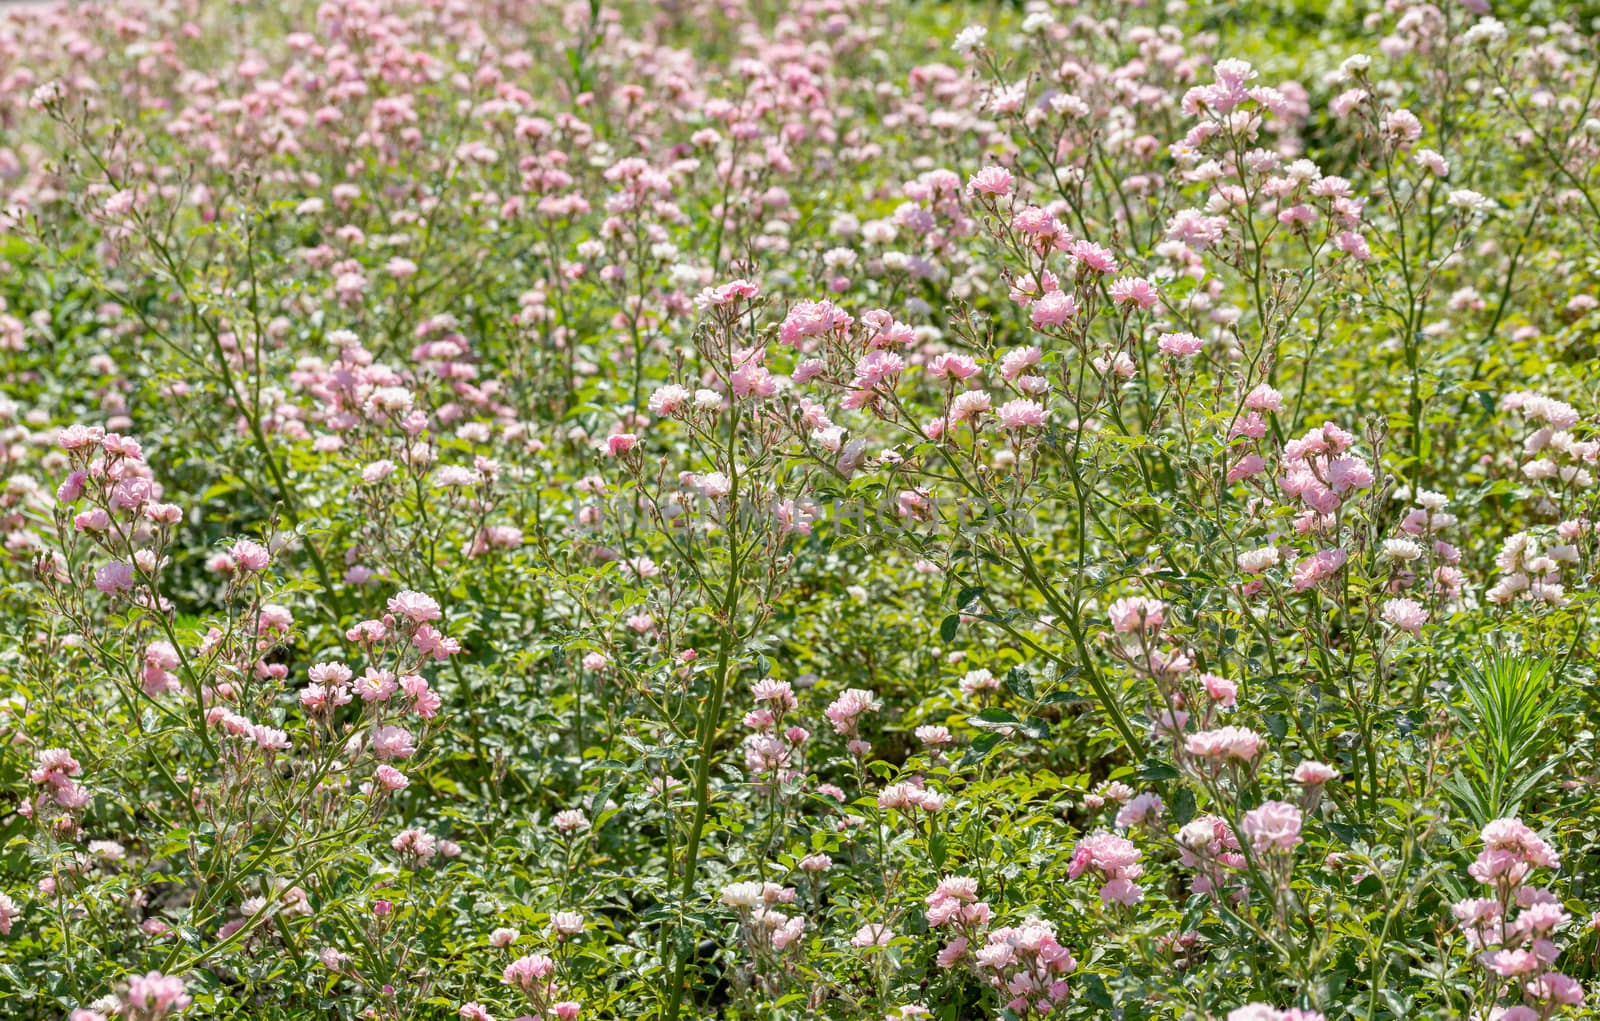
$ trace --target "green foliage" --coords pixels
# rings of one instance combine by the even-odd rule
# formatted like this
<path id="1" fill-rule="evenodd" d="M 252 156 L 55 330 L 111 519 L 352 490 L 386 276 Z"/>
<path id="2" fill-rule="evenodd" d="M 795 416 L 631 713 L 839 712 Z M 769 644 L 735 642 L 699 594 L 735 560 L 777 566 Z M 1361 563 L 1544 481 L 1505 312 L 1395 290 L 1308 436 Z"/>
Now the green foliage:
<path id="1" fill-rule="evenodd" d="M 1452 708 L 1462 732 L 1463 768 L 1446 779 L 1445 785 L 1468 818 L 1479 828 L 1491 820 L 1518 815 L 1525 800 L 1536 793 L 1561 764 L 1556 750 L 1561 739 L 1565 698 L 1557 683 L 1555 662 L 1550 658 L 1495 651 L 1480 665 L 1472 665 L 1459 681 L 1459 702 Z"/>

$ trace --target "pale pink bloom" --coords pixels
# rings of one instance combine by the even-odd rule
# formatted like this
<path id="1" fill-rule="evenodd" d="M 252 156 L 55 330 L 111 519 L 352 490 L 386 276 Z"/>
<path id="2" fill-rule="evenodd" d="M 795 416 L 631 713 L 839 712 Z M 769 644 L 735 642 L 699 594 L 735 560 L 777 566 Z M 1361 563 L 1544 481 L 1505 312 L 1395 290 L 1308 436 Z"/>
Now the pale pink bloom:
<path id="1" fill-rule="evenodd" d="M 1541 1002 L 1567 1006 L 1580 1006 L 1584 1000 L 1584 991 L 1580 983 L 1565 974 L 1554 972 L 1546 972 L 1523 984 L 1528 995 Z"/>
<path id="2" fill-rule="evenodd" d="M 1147 310 L 1155 305 L 1159 299 L 1159 294 L 1155 284 L 1144 277 L 1123 277 L 1112 282 L 1108 290 L 1114 303 L 1126 306 L 1132 306 Z"/>
<path id="3" fill-rule="evenodd" d="M 1001 376 L 1009 381 L 1014 380 L 1025 373 L 1042 359 L 1043 353 L 1038 346 L 1029 346 L 1010 350 L 1001 359 Z"/>
<path id="4" fill-rule="evenodd" d="M 1551 869 L 1558 868 L 1560 864 L 1559 858 L 1533 830 L 1516 818 L 1504 818 L 1488 822 L 1480 834 L 1487 850 L 1516 854 L 1532 865 Z"/>
<path id="5" fill-rule="evenodd" d="M 1260 752 L 1263 742 L 1261 736 L 1246 728 L 1234 726 L 1228 726 L 1213 730 L 1196 732 L 1187 737 L 1185 747 L 1188 754 L 1204 759 L 1231 759 L 1242 762 L 1252 762 Z"/>
<path id="6" fill-rule="evenodd" d="M 1091 361 L 1097 372 L 1125 380 L 1133 379 L 1137 374 L 1137 365 L 1127 352 L 1119 351 L 1113 354 L 1098 355 Z"/>
<path id="7" fill-rule="evenodd" d="M 555 973 L 555 962 L 548 956 L 541 954 L 531 954 L 513 961 L 503 972 L 502 980 L 505 984 L 519 989 L 530 997 L 541 991 L 541 985 Z"/>
<path id="8" fill-rule="evenodd" d="M 925 725 L 915 728 L 914 735 L 920 743 L 933 748 L 937 748 L 952 743 L 954 739 L 947 727 Z"/>
<path id="9" fill-rule="evenodd" d="M 497 948 L 504 948 L 509 946 L 517 940 L 519 932 L 513 928 L 499 927 L 491 931 L 488 940 L 490 946 Z"/>
<path id="10" fill-rule="evenodd" d="M 1011 225 L 1014 230 L 1020 233 L 1043 239 L 1055 238 L 1060 232 L 1060 226 L 1054 215 L 1047 210 L 1036 206 L 1030 206 L 1016 212 L 1012 217 Z"/>
<path id="11" fill-rule="evenodd" d="M 1347 552 L 1342 548 L 1320 551 L 1303 559 L 1296 565 L 1294 573 L 1294 591 L 1305 591 L 1322 581 L 1335 575 L 1343 566 L 1347 558 Z"/>
<path id="12" fill-rule="evenodd" d="M 82 772 L 81 765 L 68 750 L 60 748 L 49 748 L 40 753 L 36 768 L 30 772 L 30 779 L 37 784 L 63 784 L 68 778 L 79 776 Z"/>
<path id="13" fill-rule="evenodd" d="M 292 627 L 294 622 L 292 611 L 280 604 L 269 604 L 264 604 L 259 608 L 257 620 L 258 632 L 262 634 L 274 633 L 279 634 L 287 633 Z"/>
<path id="14" fill-rule="evenodd" d="M 967 954 L 969 943 L 967 937 L 961 936 L 954 939 L 939 951 L 934 962 L 940 969 L 949 969 L 955 967 Z"/>
<path id="15" fill-rule="evenodd" d="M 1258 475 L 1265 467 L 1265 462 L 1259 454 L 1249 453 L 1234 463 L 1230 468 L 1226 477 L 1227 482 L 1232 483 Z"/>
<path id="16" fill-rule="evenodd" d="M 392 671 L 368 667 L 361 678 L 356 680 L 353 686 L 353 692 L 365 702 L 381 702 L 387 700 L 399 688 Z"/>
<path id="17" fill-rule="evenodd" d="M 796 366 L 791 376 L 794 383 L 803 385 L 822 375 L 827 367 L 826 363 L 823 359 L 812 358 L 804 361 Z"/>
<path id="18" fill-rule="evenodd" d="M 761 293 L 758 285 L 743 279 L 738 279 L 722 285 L 705 288 L 696 296 L 694 304 L 701 309 L 721 307 L 729 305 L 740 299 L 753 299 Z"/>
<path id="19" fill-rule="evenodd" d="M 969 356 L 950 353 L 944 353 L 937 356 L 929 363 L 927 372 L 930 376 L 955 380 L 963 380 L 969 378 L 979 370 L 975 360 Z"/>
<path id="20" fill-rule="evenodd" d="M 1013 182 L 1013 178 L 1010 172 L 1002 167 L 991 165 L 980 170 L 968 181 L 967 190 L 969 195 L 984 194 L 1003 197 L 1011 193 Z"/>
<path id="21" fill-rule="evenodd" d="M 856 386 L 871 389 L 887 382 L 891 382 L 904 368 L 904 359 L 890 351 L 879 349 L 870 352 L 857 362 L 854 369 Z"/>
<path id="22" fill-rule="evenodd" d="M 374 772 L 374 779 L 382 789 L 389 791 L 405 789 L 409 784 L 409 779 L 405 774 L 391 766 L 386 764 L 378 766 Z"/>
<path id="23" fill-rule="evenodd" d="M 1419 119 L 1407 109 L 1397 109 L 1383 116 L 1381 126 L 1384 132 L 1393 142 L 1402 147 L 1408 146 L 1420 138 L 1423 130 Z"/>
<path id="24" fill-rule="evenodd" d="M 381 459 L 364 466 L 361 475 L 363 482 L 370 484 L 380 482 L 394 474 L 397 468 L 394 462 L 386 459 Z"/>
<path id="25" fill-rule="evenodd" d="M 287 751 L 290 747 L 290 742 L 285 731 L 260 725 L 256 725 L 251 728 L 250 735 L 252 739 L 259 748 L 266 751 Z"/>
<path id="26" fill-rule="evenodd" d="M 132 564 L 115 561 L 97 568 L 94 574 L 94 587 L 103 594 L 112 595 L 131 590 L 135 583 L 135 569 Z"/>
<path id="27" fill-rule="evenodd" d="M 1421 604 L 1409 598 L 1396 598 L 1385 601 L 1381 613 L 1382 619 L 1398 629 L 1415 634 L 1419 633 L 1422 627 L 1428 621 L 1428 614 Z"/>
<path id="28" fill-rule="evenodd" d="M 882 705 L 874 694 L 862 689 L 849 689 L 825 709 L 824 714 L 829 720 L 837 734 L 850 736 L 856 733 L 859 717 L 865 713 L 878 710 Z"/>
<path id="29" fill-rule="evenodd" d="M 144 975 L 133 975 L 128 980 L 128 989 L 122 1000 L 124 1009 L 130 1017 L 146 1021 L 157 1021 L 189 1006 L 191 999 L 181 978 L 152 971 Z"/>
<path id="30" fill-rule="evenodd" d="M 414 624 L 418 624 L 440 619 L 441 615 L 440 607 L 436 600 L 422 593 L 409 590 L 402 590 L 388 600 L 387 607 L 389 612 L 404 618 Z"/>
<path id="31" fill-rule="evenodd" d="M 815 874 L 827 871 L 832 865 L 832 858 L 824 853 L 814 853 L 802 859 L 797 863 L 797 867 L 803 871 Z"/>
<path id="32" fill-rule="evenodd" d="M 141 477 L 119 479 L 113 487 L 110 497 L 110 503 L 114 508 L 122 510 L 137 509 L 155 496 L 153 483 L 149 479 Z"/>
<path id="33" fill-rule="evenodd" d="M 1072 242 L 1068 247 L 1069 254 L 1082 266 L 1102 274 L 1117 272 L 1117 263 L 1115 257 L 1106 249 L 1095 243 L 1080 239 Z"/>
<path id="34" fill-rule="evenodd" d="M 1200 679 L 1208 696 L 1220 705 L 1226 707 L 1232 707 L 1236 702 L 1238 686 L 1235 681 L 1211 673 L 1202 673 Z"/>
<path id="35" fill-rule="evenodd" d="M 702 388 L 695 391 L 694 400 L 695 407 L 699 410 L 709 412 L 714 412 L 722 410 L 727 406 L 727 401 L 719 392 L 710 389 Z"/>
<path id="36" fill-rule="evenodd" d="M 398 854 L 414 858 L 420 863 L 426 863 L 438 854 L 438 842 L 435 836 L 414 828 L 401 831 L 391 840 L 391 848 Z"/>
<path id="37" fill-rule="evenodd" d="M 1158 348 L 1164 353 L 1178 357 L 1191 357 L 1203 350 L 1205 343 L 1202 339 L 1192 334 L 1184 332 L 1161 334 L 1157 342 Z"/>
<path id="38" fill-rule="evenodd" d="M 180 660 L 176 649 L 167 641 L 156 641 L 149 644 L 144 652 L 143 690 L 152 697 L 175 690 L 179 687 L 178 678 L 170 672 L 179 666 Z"/>
<path id="39" fill-rule="evenodd" d="M 1107 611 L 1115 632 L 1122 633 L 1145 631 L 1152 634 L 1159 631 L 1164 621 L 1164 603 L 1159 600 L 1141 596 L 1134 596 L 1115 600 Z"/>
<path id="40" fill-rule="evenodd" d="M 135 461 L 143 461 L 143 454 L 139 441 L 130 437 L 122 436 L 115 433 L 105 433 L 100 441 L 102 449 L 110 456 L 124 458 Z"/>
<path id="41" fill-rule="evenodd" d="M 1295 782 L 1308 786 L 1315 786 L 1327 783 L 1338 776 L 1338 772 L 1335 767 L 1313 760 L 1303 760 L 1295 769 L 1292 777 Z"/>
<path id="42" fill-rule="evenodd" d="M 1371 248 L 1363 236 L 1351 231 L 1342 231 L 1336 237 L 1335 242 L 1340 249 L 1359 261 L 1366 261 L 1371 258 Z"/>
<path id="43" fill-rule="evenodd" d="M 373 735 L 371 744 L 373 753 L 379 760 L 404 759 L 414 755 L 416 751 L 413 737 L 410 732 L 398 726 L 389 725 L 378 728 Z"/>
<path id="44" fill-rule="evenodd" d="M 425 624 L 417 628 L 413 636 L 413 645 L 421 653 L 437 661 L 444 660 L 461 651 L 460 643 L 456 640 L 443 635 L 431 625 Z"/>
<path id="45" fill-rule="evenodd" d="M 553 913 L 550 920 L 551 928 L 557 933 L 563 936 L 572 936 L 584 932 L 585 924 L 583 916 L 576 912 L 565 911 Z"/>
<path id="46" fill-rule="evenodd" d="M 768 703 L 778 712 L 792 711 L 798 707 L 798 701 L 789 682 L 766 678 L 757 682 L 752 688 L 752 696 L 755 701 Z"/>
<path id="47" fill-rule="evenodd" d="M 1532 975 L 1542 969 L 1542 963 L 1538 956 L 1529 950 L 1517 949 L 1502 949 L 1484 954 L 1482 960 L 1486 968 L 1503 978 L 1514 978 Z"/>
<path id="48" fill-rule="evenodd" d="M 1285 1010 L 1279 1010 L 1262 1003 L 1252 1003 L 1229 1012 L 1226 1021 L 1325 1021 L 1324 1015 L 1315 1011 L 1293 1008 Z"/>
<path id="49" fill-rule="evenodd" d="M 1156 793 L 1147 792 L 1137 795 L 1120 808 L 1115 818 L 1115 824 L 1123 829 L 1144 825 L 1149 825 L 1159 820 L 1164 810 L 1163 801 Z"/>
<path id="50" fill-rule="evenodd" d="M 1130 840 L 1112 833 L 1101 831 L 1087 836 L 1080 840 L 1069 863 L 1068 878 L 1075 879 L 1089 871 L 1094 871 L 1104 880 L 1100 893 L 1103 903 L 1135 904 L 1142 899 L 1143 893 L 1135 881 L 1143 875 L 1143 866 L 1138 863 L 1142 854 Z"/>
<path id="51" fill-rule="evenodd" d="M 88 477 L 86 471 L 72 471 L 57 489 L 57 501 L 64 505 L 69 505 L 81 498 Z"/>
<path id="52" fill-rule="evenodd" d="M 1241 830 L 1250 843 L 1251 848 L 1260 853 L 1291 850 L 1301 842 L 1302 817 L 1299 809 L 1290 803 L 1279 801 L 1266 801 L 1243 816 Z"/>
<path id="53" fill-rule="evenodd" d="M 75 424 L 65 428 L 58 434 L 57 441 L 63 448 L 70 451 L 82 449 L 100 444 L 106 434 L 103 428 L 96 426 L 87 426 L 79 424 Z"/>
<path id="54" fill-rule="evenodd" d="M 799 348 L 804 339 L 821 336 L 834 331 L 845 332 L 853 325 L 854 319 L 831 302 L 825 301 L 801 301 L 792 306 L 781 324 L 779 334 L 781 343 Z"/>
<path id="55" fill-rule="evenodd" d="M 1282 397 L 1281 393 L 1267 384 L 1263 383 L 1257 386 L 1246 395 L 1244 406 L 1248 409 L 1258 411 L 1275 412 L 1281 408 L 1282 402 Z"/>
<path id="56" fill-rule="evenodd" d="M 951 402 L 949 417 L 954 421 L 962 421 L 975 418 L 992 408 L 989 394 L 981 390 L 969 390 L 957 395 Z"/>
<path id="57" fill-rule="evenodd" d="M 977 668 L 966 673 L 957 684 L 963 694 L 971 696 L 981 692 L 998 690 L 1001 682 L 987 668 Z"/>
<path id="58" fill-rule="evenodd" d="M 887 925 L 870 923 L 861 927 L 851 939 L 851 944 L 856 947 L 862 948 L 877 946 L 887 946 L 896 934 Z"/>
<path id="59" fill-rule="evenodd" d="M 1010 401 L 1000 407 L 998 414 L 1004 428 L 1013 431 L 1042 426 L 1049 416 L 1049 411 L 1038 402 L 1023 398 L 1019 398 Z"/>
<path id="60" fill-rule="evenodd" d="M 743 398 L 755 397 L 760 398 L 771 397 L 778 392 L 778 381 L 765 367 L 754 362 L 748 362 L 739 366 L 732 376 L 730 382 L 735 396 Z"/>
<path id="61" fill-rule="evenodd" d="M 582 812 L 575 810 L 564 810 L 554 817 L 553 822 L 557 830 L 564 834 L 568 834 L 588 829 L 591 824 Z"/>
<path id="62" fill-rule="evenodd" d="M 649 399 L 648 406 L 653 413 L 664 416 L 673 415 L 690 404 L 693 396 L 687 388 L 673 383 L 657 389 Z"/>
<path id="63" fill-rule="evenodd" d="M 1072 296 L 1062 291 L 1052 291 L 1039 298 L 1033 305 L 1030 320 L 1035 327 L 1043 328 L 1062 325 L 1072 320 L 1078 310 L 1076 302 Z"/>
<path id="64" fill-rule="evenodd" d="M 1178 211 L 1168 222 L 1165 235 L 1169 240 L 1178 241 L 1198 250 L 1202 250 L 1219 241 L 1226 233 L 1228 222 L 1224 217 L 1206 215 L 1194 208 Z"/>

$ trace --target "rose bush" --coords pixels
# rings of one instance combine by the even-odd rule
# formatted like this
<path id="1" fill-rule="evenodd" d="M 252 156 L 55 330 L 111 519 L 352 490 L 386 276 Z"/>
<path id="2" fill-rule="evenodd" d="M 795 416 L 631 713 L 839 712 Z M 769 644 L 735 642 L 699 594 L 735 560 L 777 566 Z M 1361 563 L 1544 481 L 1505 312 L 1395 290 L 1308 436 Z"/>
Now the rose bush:
<path id="1" fill-rule="evenodd" d="M 0 12 L 0 525 L 0 1005 L 15 1019 L 1009 1018 L 1538 1019 L 1592 1015 L 1600 990 L 1595 490 L 1600 251 L 1600 12 L 1584 5 L 1408 0 L 1226 4 L 639 3 L 332 0 L 256 5 L 144 0 Z"/>

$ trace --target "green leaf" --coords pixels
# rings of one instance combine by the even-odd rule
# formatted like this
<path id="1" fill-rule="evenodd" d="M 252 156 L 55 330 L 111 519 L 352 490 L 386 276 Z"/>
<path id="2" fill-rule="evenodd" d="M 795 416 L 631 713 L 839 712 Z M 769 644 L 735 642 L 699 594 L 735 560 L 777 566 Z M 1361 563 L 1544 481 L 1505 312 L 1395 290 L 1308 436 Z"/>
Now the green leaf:
<path id="1" fill-rule="evenodd" d="M 1154 760 L 1147 760 L 1135 775 L 1142 781 L 1148 783 L 1164 782 L 1176 779 L 1181 775 L 1178 769 L 1170 763 Z"/>
<path id="2" fill-rule="evenodd" d="M 958 768 L 965 768 L 982 762 L 988 755 L 1001 742 L 1001 735 L 990 731 L 975 738 L 961 759 L 957 764 Z"/>
<path id="3" fill-rule="evenodd" d="M 939 634 L 942 641 L 947 644 L 954 640 L 960 623 L 960 614 L 952 613 L 944 618 L 939 629 Z"/>
<path id="4" fill-rule="evenodd" d="M 1197 810 L 1197 805 L 1194 793 L 1186 787 L 1181 787 L 1173 794 L 1173 817 L 1179 826 L 1185 825 L 1195 817 Z"/>
<path id="5" fill-rule="evenodd" d="M 995 707 L 988 707 L 968 718 L 969 724 L 982 729 L 997 729 L 1005 727 L 1017 727 L 1021 722 L 1019 718 L 1011 712 Z"/>
<path id="6" fill-rule="evenodd" d="M 1015 666 L 1007 671 L 1004 680 L 1005 687 L 1013 693 L 1024 699 L 1033 699 L 1035 695 L 1035 690 L 1030 676 L 1026 670 L 1019 666 Z"/>

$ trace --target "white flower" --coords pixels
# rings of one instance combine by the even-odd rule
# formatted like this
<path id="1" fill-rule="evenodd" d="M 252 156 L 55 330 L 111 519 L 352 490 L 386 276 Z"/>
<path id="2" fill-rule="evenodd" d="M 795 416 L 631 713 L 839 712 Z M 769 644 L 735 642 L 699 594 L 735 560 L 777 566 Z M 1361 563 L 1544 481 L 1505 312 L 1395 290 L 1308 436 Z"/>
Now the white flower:
<path id="1" fill-rule="evenodd" d="M 1460 209 L 1472 213 L 1478 213 L 1486 211 L 1490 204 L 1490 200 L 1478 192 L 1468 189 L 1454 189 L 1447 195 L 1447 204 L 1454 208 Z"/>
<path id="2" fill-rule="evenodd" d="M 1345 59 L 1340 66 L 1341 73 L 1348 76 L 1367 71 L 1371 65 L 1371 57 L 1364 54 L 1356 54 Z"/>
<path id="3" fill-rule="evenodd" d="M 695 392 L 694 402 L 697 407 L 703 410 L 718 411 L 724 408 L 726 404 L 725 399 L 718 392 L 708 389 L 700 389 Z"/>
<path id="4" fill-rule="evenodd" d="M 763 897 L 763 884 L 756 882 L 739 882 L 726 885 L 721 892 L 720 901 L 725 906 L 739 910 L 752 908 L 762 903 Z"/>
<path id="5" fill-rule="evenodd" d="M 1280 555 L 1275 546 L 1268 546 L 1240 553 L 1237 559 L 1240 570 L 1248 574 L 1258 574 L 1280 563 Z"/>
<path id="6" fill-rule="evenodd" d="M 1385 558 L 1401 562 L 1409 562 L 1420 558 L 1423 553 L 1421 546 L 1415 542 L 1405 539 L 1395 538 L 1386 540 L 1383 544 L 1382 554 Z"/>
<path id="7" fill-rule="evenodd" d="M 1089 105 L 1080 98 L 1071 94 L 1062 94 L 1051 98 L 1050 105 L 1053 111 L 1069 118 L 1080 119 L 1088 117 L 1092 111 Z"/>
<path id="8" fill-rule="evenodd" d="M 957 53 L 966 54 L 980 46 L 987 36 L 987 29 L 981 26 L 968 26 L 958 34 L 952 46 Z"/>
<path id="9" fill-rule="evenodd" d="M 1507 36 L 1507 30 L 1505 25 L 1497 19 L 1490 17 L 1483 17 L 1463 34 L 1463 41 L 1467 46 L 1490 45 L 1504 40 Z"/>
<path id="10" fill-rule="evenodd" d="M 1056 23 L 1052 14 L 1046 11 L 1036 11 L 1025 18 L 1022 24 L 1022 31 L 1027 34 L 1035 34 L 1045 31 Z"/>
<path id="11" fill-rule="evenodd" d="M 731 491 L 732 483 L 728 476 L 720 472 L 711 472 L 696 477 L 694 485 L 705 496 L 712 499 L 720 499 L 726 497 Z"/>
<path id="12" fill-rule="evenodd" d="M 1213 823 L 1206 819 L 1194 819 L 1178 831 L 1176 838 L 1178 843 L 1191 851 L 1197 851 L 1207 849 L 1215 839 L 1215 829 Z"/>

